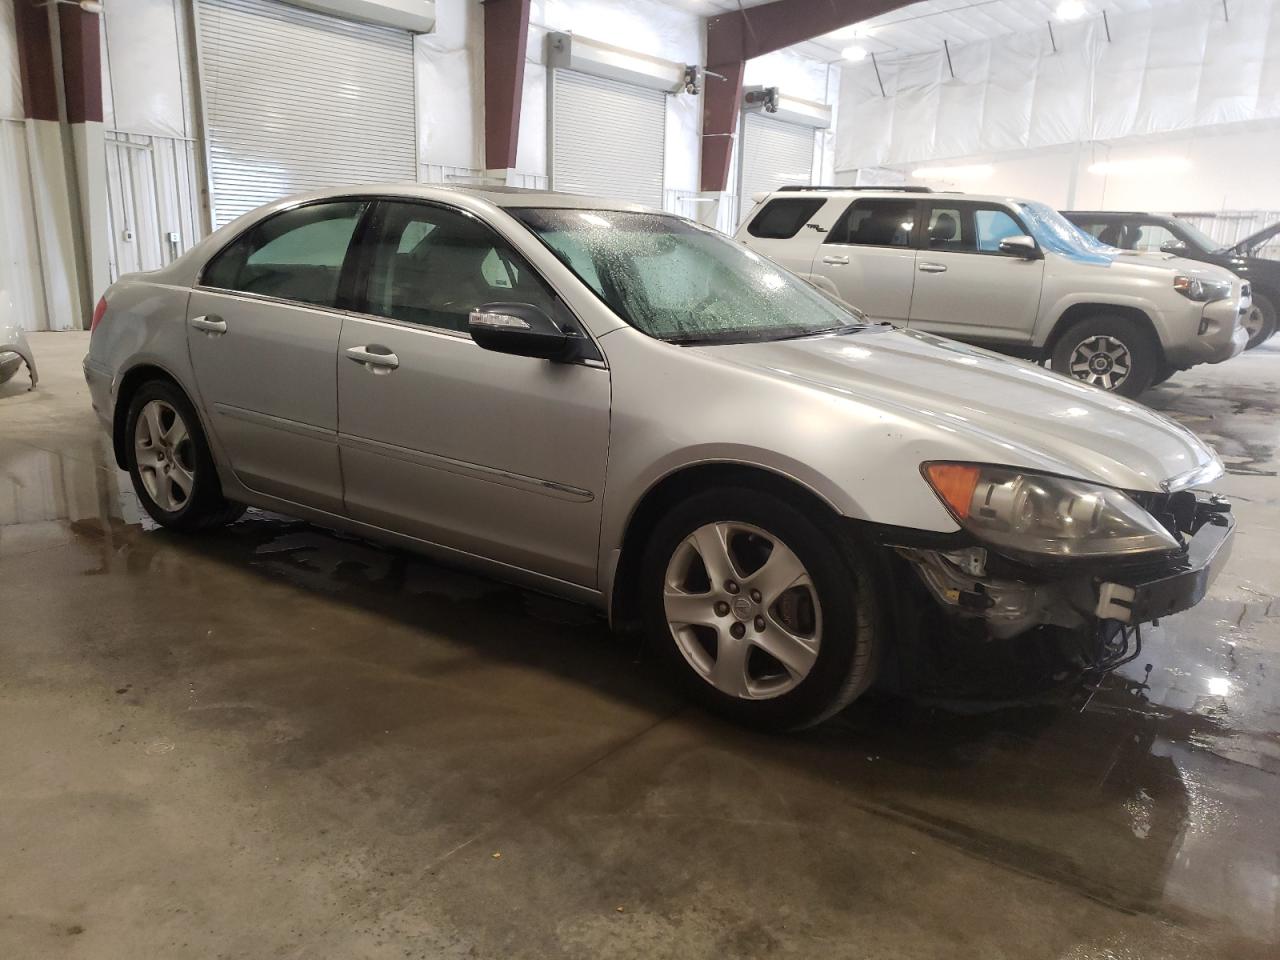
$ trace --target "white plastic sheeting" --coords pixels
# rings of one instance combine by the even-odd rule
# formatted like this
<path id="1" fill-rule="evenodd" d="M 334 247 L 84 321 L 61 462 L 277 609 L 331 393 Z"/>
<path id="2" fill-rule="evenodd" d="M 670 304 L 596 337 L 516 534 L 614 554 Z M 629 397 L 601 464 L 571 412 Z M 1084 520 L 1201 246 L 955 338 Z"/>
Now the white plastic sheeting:
<path id="1" fill-rule="evenodd" d="M 130 133 L 182 138 L 192 135 L 187 104 L 185 17 L 177 0 L 110 0 L 104 7 L 102 18 L 104 127 Z"/>
<path id="2" fill-rule="evenodd" d="M 107 132 L 105 148 L 107 173 L 108 217 L 112 241 L 108 248 L 110 278 L 113 282 L 122 274 L 158 268 L 172 261 L 200 238 L 194 142 L 182 139 L 117 133 Z"/>
<path id="3" fill-rule="evenodd" d="M 418 122 L 418 164 L 455 168 L 478 169 L 484 168 L 483 49 L 483 10 L 481 5 L 464 0 L 436 0 L 436 32 L 414 37 L 414 61 Z"/>
<path id="4" fill-rule="evenodd" d="M 29 163 L 26 125 L 20 120 L 0 119 L 0 296 L 13 302 L 13 315 L 22 328 L 29 331 L 47 329 L 49 325 L 48 312 L 45 299 Z"/>
<path id="5" fill-rule="evenodd" d="M 1280 5 L 1271 0 L 1231 0 L 1228 7 L 1217 0 L 1189 1 L 1109 16 L 1110 38 L 1100 16 L 1071 24 L 1054 23 L 1056 53 L 1048 29 L 952 47 L 950 68 L 944 50 L 879 63 L 879 81 L 871 61 L 843 67 L 835 166 L 838 171 L 1163 133 L 1228 123 L 1280 118 Z"/>

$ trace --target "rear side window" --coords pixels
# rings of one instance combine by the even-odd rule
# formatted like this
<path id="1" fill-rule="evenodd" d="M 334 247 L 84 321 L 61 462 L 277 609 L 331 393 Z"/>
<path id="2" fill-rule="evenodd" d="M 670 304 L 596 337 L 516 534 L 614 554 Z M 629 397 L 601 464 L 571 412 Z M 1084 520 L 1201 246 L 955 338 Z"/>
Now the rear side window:
<path id="1" fill-rule="evenodd" d="M 354 230 L 365 205 L 361 200 L 313 204 L 282 212 L 252 227 L 215 256 L 205 269 L 202 279 L 203 286 L 249 293 L 321 306 L 336 306 L 341 271 Z"/>
<path id="2" fill-rule="evenodd" d="M 857 245 L 910 247 L 916 212 L 915 201 L 889 200 L 859 200 L 854 202 L 832 229 L 825 242 Z"/>
<path id="3" fill-rule="evenodd" d="M 777 198 L 769 200 L 748 226 L 747 231 L 750 235 L 763 239 L 791 239 L 827 201 L 823 198 L 802 197 L 800 198 Z"/>

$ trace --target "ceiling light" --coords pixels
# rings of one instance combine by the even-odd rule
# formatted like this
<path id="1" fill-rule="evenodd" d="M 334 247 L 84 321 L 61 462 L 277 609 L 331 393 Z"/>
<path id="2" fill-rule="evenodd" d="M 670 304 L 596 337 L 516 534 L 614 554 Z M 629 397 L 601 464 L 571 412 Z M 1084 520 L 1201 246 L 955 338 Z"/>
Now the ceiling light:
<path id="1" fill-rule="evenodd" d="M 864 48 L 858 45 L 854 45 L 845 48 L 840 52 L 843 59 L 853 62 L 858 62 L 864 60 L 868 55 L 868 51 Z"/>
<path id="2" fill-rule="evenodd" d="M 966 165 L 931 167 L 921 167 L 911 171 L 914 177 L 926 179 L 951 180 L 973 180 L 989 178 L 993 172 L 993 168 L 985 163 L 977 165 Z"/>
<path id="3" fill-rule="evenodd" d="M 1173 156 L 1151 157 L 1109 161 L 1094 163 L 1088 167 L 1088 172 L 1095 175 L 1114 176 L 1131 176 L 1146 175 L 1159 172 L 1174 173 L 1185 171 L 1191 167 L 1191 162 L 1187 157 Z"/>
<path id="4" fill-rule="evenodd" d="M 1056 8 L 1055 13 L 1056 18 L 1061 21 L 1072 21 L 1077 20 L 1086 15 L 1087 11 L 1084 4 L 1081 0 L 1062 0 Z"/>

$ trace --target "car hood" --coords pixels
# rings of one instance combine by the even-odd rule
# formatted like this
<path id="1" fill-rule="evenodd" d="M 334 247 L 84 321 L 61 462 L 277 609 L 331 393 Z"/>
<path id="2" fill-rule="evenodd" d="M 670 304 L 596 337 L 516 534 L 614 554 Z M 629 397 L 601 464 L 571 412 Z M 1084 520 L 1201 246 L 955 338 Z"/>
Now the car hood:
<path id="1" fill-rule="evenodd" d="M 960 459 L 996 463 L 1080 478 L 1124 489 L 1157 491 L 1209 480 L 1222 472 L 1217 456 L 1187 429 L 1141 405 L 1023 362 L 927 334 L 875 326 L 862 332 L 764 343 L 697 347 L 720 360 L 803 384 L 809 388 L 890 413 L 900 421 L 916 422 L 924 431 L 946 436 L 948 458 L 960 447 Z"/>
<path id="2" fill-rule="evenodd" d="M 1160 251 L 1139 251 L 1121 250 L 1113 254 L 1113 266 L 1126 267 L 1149 272 L 1155 270 L 1171 274 L 1181 274 L 1201 279 L 1211 280 L 1234 279 L 1234 274 L 1223 266 L 1210 262 L 1191 259 Z"/>

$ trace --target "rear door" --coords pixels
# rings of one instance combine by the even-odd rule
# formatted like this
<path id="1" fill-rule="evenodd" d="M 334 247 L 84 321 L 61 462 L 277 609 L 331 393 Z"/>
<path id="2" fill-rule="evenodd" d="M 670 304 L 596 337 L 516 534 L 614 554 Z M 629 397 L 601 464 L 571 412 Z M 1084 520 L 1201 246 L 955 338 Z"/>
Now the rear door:
<path id="1" fill-rule="evenodd" d="M 864 198 L 853 201 L 836 220 L 815 253 L 810 270 L 813 275 L 825 278 L 832 284 L 840 297 L 874 318 L 905 326 L 908 320 L 915 276 L 914 269 L 916 254 L 913 244 L 919 203 L 913 198 Z"/>
<path id="2" fill-rule="evenodd" d="M 838 208 L 838 203 L 820 195 L 808 194 L 782 194 L 768 199 L 754 213 L 736 236 L 749 247 L 801 276 L 808 276 L 814 257 L 814 252 L 831 221 L 832 214 L 823 209 L 829 206 Z"/>
<path id="3" fill-rule="evenodd" d="M 351 241 L 368 204 L 361 200 L 336 200 L 305 205 L 274 214 L 231 242 L 209 262 L 189 300 L 187 335 L 191 360 L 208 420 L 239 480 L 253 490 L 332 512 L 342 510 L 342 488 L 337 449 L 337 394 L 335 368 L 342 318 L 338 310 L 349 269 Z"/>
<path id="4" fill-rule="evenodd" d="M 922 243 L 915 265 L 916 277 L 910 312 L 910 327 L 978 343 L 1017 344 L 1030 342 L 1040 303 L 1044 259 L 1030 259 L 999 251 L 1000 239 L 1027 234 L 1026 227 L 1013 212 L 998 204 L 971 202 L 942 197 L 926 201 Z"/>
<path id="5" fill-rule="evenodd" d="M 498 233 L 470 213 L 434 203 L 381 200 L 370 226 L 363 314 L 345 319 L 338 356 L 339 431 L 347 513 L 355 519 L 579 585 L 595 587 L 600 513 L 609 440 L 610 378 L 602 361 L 561 363 L 494 352 L 479 347 L 468 334 L 469 311 L 489 301 L 520 302 L 537 306 L 566 326 L 579 324 L 538 273 Z"/>

